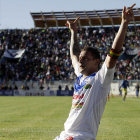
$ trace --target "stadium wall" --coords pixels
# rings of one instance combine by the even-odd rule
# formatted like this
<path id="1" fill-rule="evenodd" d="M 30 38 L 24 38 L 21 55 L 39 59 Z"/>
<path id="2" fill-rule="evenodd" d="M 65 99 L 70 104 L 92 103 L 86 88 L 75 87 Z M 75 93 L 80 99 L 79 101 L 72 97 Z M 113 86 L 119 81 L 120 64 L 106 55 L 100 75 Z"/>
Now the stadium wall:
<path id="1" fill-rule="evenodd" d="M 18 88 L 19 89 L 8 90 L 10 89 L 4 90 L 0 90 L 0 96 L 71 96 L 73 95 L 73 91 L 72 89 L 66 90 L 65 87 L 66 85 L 70 86 L 68 87 L 73 86 L 74 82 L 74 81 L 56 81 L 44 83 L 42 86 L 43 86 L 43 89 L 40 89 L 40 83 L 36 82 L 30 82 L 16 81 L 18 82 L 14 82 L 14 86 L 15 84 Z M 112 95 L 117 96 L 120 94 L 119 91 L 119 87 L 122 81 L 123 80 L 119 81 L 117 80 L 112 82 L 111 87 L 110 94 L 114 94 Z M 138 81 L 134 81 L 129 80 L 129 83 L 130 87 L 128 89 L 128 96 L 135 96 L 135 86 L 137 82 L 139 82 L 140 84 L 140 80 Z M 24 85 L 28 86 L 30 88 L 26 89 L 24 89 L 20 88 Z M 62 88 L 61 90 L 57 88 L 61 85 L 60 84 L 61 83 Z"/>

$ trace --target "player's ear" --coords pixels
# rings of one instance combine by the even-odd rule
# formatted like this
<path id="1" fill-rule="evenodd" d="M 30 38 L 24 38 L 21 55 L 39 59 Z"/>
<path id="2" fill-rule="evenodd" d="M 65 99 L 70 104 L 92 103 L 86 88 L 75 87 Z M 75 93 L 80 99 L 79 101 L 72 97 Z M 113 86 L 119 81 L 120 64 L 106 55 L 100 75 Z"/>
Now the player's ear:
<path id="1" fill-rule="evenodd" d="M 98 59 L 96 59 L 97 66 L 98 65 L 100 64 L 100 60 Z"/>
<path id="2" fill-rule="evenodd" d="M 98 71 L 99 70 L 101 66 L 100 65 L 100 59 L 96 59 L 96 63 L 98 67 Z"/>

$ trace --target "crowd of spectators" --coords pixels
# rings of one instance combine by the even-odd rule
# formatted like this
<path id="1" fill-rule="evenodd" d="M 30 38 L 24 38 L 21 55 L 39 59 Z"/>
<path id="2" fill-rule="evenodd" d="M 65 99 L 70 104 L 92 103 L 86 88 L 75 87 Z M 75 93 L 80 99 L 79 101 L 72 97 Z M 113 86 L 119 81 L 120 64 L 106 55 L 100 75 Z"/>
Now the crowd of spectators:
<path id="1" fill-rule="evenodd" d="M 12 30 L 0 30 L 0 59 L 1 57 L 0 65 L 0 81 L 7 80 L 24 80 L 28 81 L 32 80 L 36 81 L 36 80 L 41 82 L 53 80 L 71 80 L 75 79 L 74 71 L 71 63 L 69 50 L 70 44 L 70 31 L 66 28 L 60 28 L 62 29 L 56 28 L 58 29 L 41 29 L 19 30 L 18 29 Z M 102 62 L 104 61 L 109 49 L 110 49 L 116 33 L 119 27 L 111 28 L 113 27 L 99 28 L 91 28 L 79 28 L 77 36 L 79 41 L 79 45 L 81 48 L 87 45 L 93 47 L 97 47 L 101 53 L 101 58 Z M 122 79 L 124 75 L 128 75 L 129 79 L 135 80 L 136 79 L 140 79 L 140 56 L 138 56 L 131 61 L 118 61 L 116 67 L 116 71 L 114 77 L 115 80 Z M 134 47 L 140 47 L 140 26 L 134 27 L 129 27 L 123 48 Z M 2 60 L 5 49 L 25 49 L 25 52 L 21 58 L 17 60 L 13 61 L 5 59 L 6 60 Z"/>

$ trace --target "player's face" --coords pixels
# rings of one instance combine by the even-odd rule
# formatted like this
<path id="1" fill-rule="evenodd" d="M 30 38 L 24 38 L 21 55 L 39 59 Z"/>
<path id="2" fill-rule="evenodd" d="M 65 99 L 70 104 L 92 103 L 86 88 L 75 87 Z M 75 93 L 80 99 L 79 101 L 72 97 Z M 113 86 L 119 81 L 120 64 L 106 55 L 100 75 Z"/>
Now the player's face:
<path id="1" fill-rule="evenodd" d="M 80 73 L 87 75 L 89 75 L 97 71 L 98 69 L 99 59 L 95 59 L 92 55 L 91 52 L 83 51 L 80 53 L 79 60 L 79 67 Z"/>

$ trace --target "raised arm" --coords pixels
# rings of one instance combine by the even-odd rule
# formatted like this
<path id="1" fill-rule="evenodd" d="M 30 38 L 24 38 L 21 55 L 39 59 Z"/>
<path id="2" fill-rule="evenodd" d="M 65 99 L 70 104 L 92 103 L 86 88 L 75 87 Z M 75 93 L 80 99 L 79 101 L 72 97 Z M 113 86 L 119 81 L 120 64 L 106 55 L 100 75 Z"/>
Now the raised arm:
<path id="1" fill-rule="evenodd" d="M 80 50 L 77 39 L 77 25 L 78 19 L 81 17 L 79 17 L 73 22 L 67 21 L 66 26 L 69 27 L 71 33 L 71 37 L 70 50 L 70 54 L 72 62 L 72 64 L 75 70 L 75 68 L 78 62 L 79 58 Z"/>
<path id="2" fill-rule="evenodd" d="M 119 57 L 120 52 L 121 52 L 125 37 L 125 33 L 126 33 L 129 22 L 133 19 L 133 15 L 134 17 L 132 9 L 136 4 L 133 4 L 131 7 L 127 8 L 124 6 L 122 13 L 122 19 L 120 27 L 118 32 L 115 38 L 112 46 L 112 50 L 110 51 L 110 55 L 108 55 L 105 61 L 107 68 L 112 68 L 116 65 L 117 57 L 118 55 Z"/>

